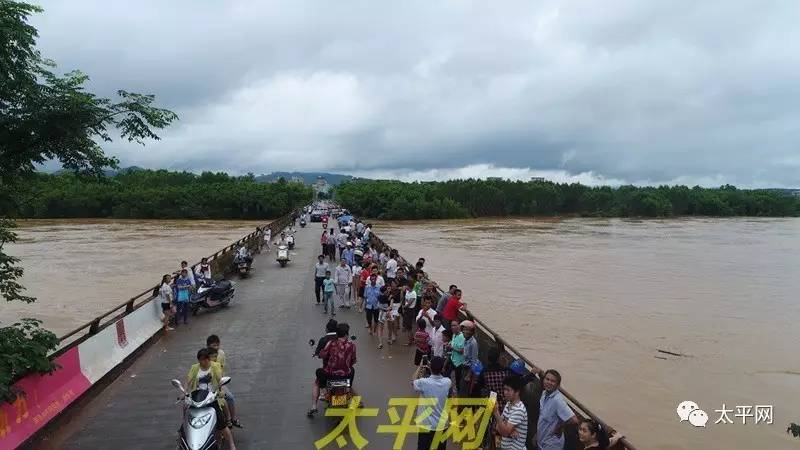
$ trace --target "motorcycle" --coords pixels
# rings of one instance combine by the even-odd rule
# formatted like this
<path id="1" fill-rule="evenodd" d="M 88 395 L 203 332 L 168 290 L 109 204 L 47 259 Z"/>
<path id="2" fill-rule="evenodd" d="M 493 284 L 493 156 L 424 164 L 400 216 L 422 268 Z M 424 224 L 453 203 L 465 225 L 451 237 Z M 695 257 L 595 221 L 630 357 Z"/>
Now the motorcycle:
<path id="1" fill-rule="evenodd" d="M 289 255 L 289 248 L 285 245 L 279 245 L 277 251 L 277 256 L 276 260 L 277 260 L 281 267 L 285 267 L 290 260 Z"/>
<path id="2" fill-rule="evenodd" d="M 230 302 L 233 298 L 235 290 L 232 282 L 224 279 L 216 282 L 210 279 L 197 279 L 197 292 L 190 297 L 190 306 L 192 314 L 196 315 L 201 308 L 212 310 L 218 309 L 222 307 L 227 307 Z"/>
<path id="3" fill-rule="evenodd" d="M 295 245 L 295 243 L 294 236 L 290 234 L 286 238 L 289 250 L 293 250 Z"/>
<path id="4" fill-rule="evenodd" d="M 344 379 L 328 379 L 324 388 L 321 398 L 328 405 L 327 408 L 347 408 L 350 404 L 353 394 L 349 377 Z M 313 348 L 316 343 L 312 338 L 309 343 Z M 352 341 L 356 339 L 356 336 L 351 336 Z"/>
<path id="5" fill-rule="evenodd" d="M 233 261 L 234 268 L 241 278 L 245 278 L 249 276 L 250 271 L 253 259 L 250 255 L 237 253 Z"/>
<path id="6" fill-rule="evenodd" d="M 306 224 L 306 221 L 303 217 L 300 221 L 300 226 L 301 228 L 305 228 Z"/>
<path id="7" fill-rule="evenodd" d="M 216 425 L 218 419 L 212 404 L 217 401 L 217 393 L 209 390 L 196 390 L 188 394 L 179 380 L 173 379 L 170 383 L 183 394 L 183 399 L 179 398 L 178 403 L 182 400 L 186 407 L 183 422 L 179 431 L 178 449 L 185 450 L 203 450 L 220 449 L 220 443 L 217 438 Z M 220 388 L 231 381 L 231 377 L 225 376 L 220 380 Z"/>

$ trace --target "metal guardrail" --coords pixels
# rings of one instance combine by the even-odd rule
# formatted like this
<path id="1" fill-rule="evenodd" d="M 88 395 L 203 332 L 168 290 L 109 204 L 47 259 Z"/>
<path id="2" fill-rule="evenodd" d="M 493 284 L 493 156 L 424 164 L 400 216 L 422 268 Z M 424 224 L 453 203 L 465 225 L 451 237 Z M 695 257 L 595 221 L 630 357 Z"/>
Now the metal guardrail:
<path id="1" fill-rule="evenodd" d="M 154 285 L 134 296 L 124 302 L 60 337 L 59 340 L 60 346 L 53 356 L 61 354 L 110 325 L 146 304 L 153 301 L 152 292 L 157 285 Z M 255 231 L 226 246 L 206 258 L 211 263 L 221 260 L 243 244 L 258 243 L 263 236 L 266 229 L 271 230 L 273 236 L 291 222 L 291 213 L 259 227 Z M 189 266 L 195 267 L 199 262 Z M 222 272 L 227 272 L 224 267 Z"/>
<path id="2" fill-rule="evenodd" d="M 545 371 L 539 367 L 518 350 L 516 348 L 468 310 L 465 309 L 461 311 L 468 319 L 476 323 L 486 335 L 490 337 L 498 344 L 511 356 L 524 361 L 526 365 L 530 367 L 532 373 L 536 373 L 540 379 Z M 574 411 L 581 417 L 586 417 L 590 418 L 611 432 L 616 430 L 601 419 L 561 386 L 559 390 L 562 394 L 571 404 Z M 377 236 L 372 232 L 371 238 L 377 249 L 381 251 L 394 249 Z M 625 448 L 629 450 L 637 450 L 637 448 L 624 437 L 618 441 Z M 407 271 L 414 268 L 400 255 L 400 258 Z M 440 295 L 444 293 L 437 285 L 437 290 Z M 427 279 L 425 281 L 431 282 L 433 280 Z"/>

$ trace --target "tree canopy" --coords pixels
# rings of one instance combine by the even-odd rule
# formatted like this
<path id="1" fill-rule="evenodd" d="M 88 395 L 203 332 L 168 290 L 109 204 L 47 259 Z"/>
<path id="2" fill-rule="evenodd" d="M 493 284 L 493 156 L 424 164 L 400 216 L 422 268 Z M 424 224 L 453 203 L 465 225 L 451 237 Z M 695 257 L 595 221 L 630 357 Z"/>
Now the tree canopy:
<path id="1" fill-rule="evenodd" d="M 579 184 L 564 184 L 540 181 L 479 180 L 469 179 L 442 182 L 354 181 L 343 183 L 335 189 L 336 200 L 355 213 L 367 217 L 394 219 L 430 219 L 496 216 L 573 215 L 611 217 L 661 217 L 695 215 L 713 216 L 800 216 L 800 198 L 775 190 L 742 190 L 728 185 L 713 189 L 709 188 L 678 186 L 640 187 L 633 186 L 609 187 L 591 187 Z"/>
<path id="2" fill-rule="evenodd" d="M 304 184 L 291 182 L 259 183 L 251 175 L 236 177 L 223 173 L 204 172 L 199 175 L 186 172 L 172 172 L 164 170 L 125 170 L 112 177 L 97 179 L 66 173 L 52 175 L 40 174 L 31 177 L 25 187 L 20 188 L 12 203 L 3 211 L 4 205 L 0 204 L 0 213 L 23 218 L 126 218 L 159 219 L 261 219 L 278 217 L 310 202 L 313 195 L 312 189 Z"/>

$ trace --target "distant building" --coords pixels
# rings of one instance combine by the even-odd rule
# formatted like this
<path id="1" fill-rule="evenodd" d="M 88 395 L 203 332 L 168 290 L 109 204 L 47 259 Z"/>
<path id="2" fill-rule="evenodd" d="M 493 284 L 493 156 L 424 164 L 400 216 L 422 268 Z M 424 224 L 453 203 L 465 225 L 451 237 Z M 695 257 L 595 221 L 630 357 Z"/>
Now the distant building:
<path id="1" fill-rule="evenodd" d="M 298 176 L 293 176 L 290 181 L 292 182 L 299 183 L 305 183 L 304 179 L 302 177 Z"/>
<path id="2" fill-rule="evenodd" d="M 325 178 L 321 176 L 318 176 L 316 181 L 314 185 L 314 188 L 317 193 L 321 193 L 326 194 L 330 191 L 330 186 Z"/>
<path id="3" fill-rule="evenodd" d="M 531 177 L 530 180 L 532 182 L 543 182 L 547 180 L 543 177 Z"/>

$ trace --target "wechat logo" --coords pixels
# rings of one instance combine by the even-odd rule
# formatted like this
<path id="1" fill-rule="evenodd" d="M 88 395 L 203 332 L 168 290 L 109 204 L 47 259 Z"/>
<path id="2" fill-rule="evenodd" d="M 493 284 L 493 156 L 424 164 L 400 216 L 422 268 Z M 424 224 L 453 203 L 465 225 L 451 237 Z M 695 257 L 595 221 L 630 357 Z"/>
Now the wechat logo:
<path id="1" fill-rule="evenodd" d="M 696 427 L 705 427 L 708 420 L 708 416 L 706 412 L 700 409 L 698 404 L 692 401 L 684 401 L 679 403 L 676 411 L 681 422 L 687 421 L 692 425 Z"/>

